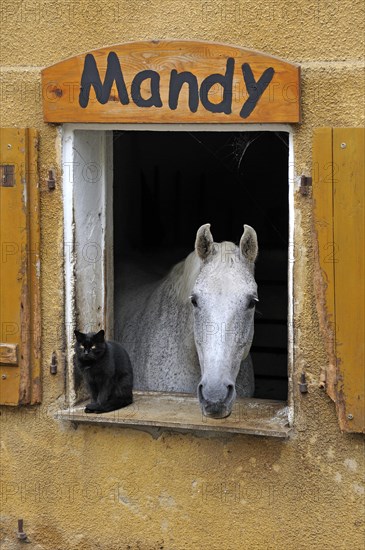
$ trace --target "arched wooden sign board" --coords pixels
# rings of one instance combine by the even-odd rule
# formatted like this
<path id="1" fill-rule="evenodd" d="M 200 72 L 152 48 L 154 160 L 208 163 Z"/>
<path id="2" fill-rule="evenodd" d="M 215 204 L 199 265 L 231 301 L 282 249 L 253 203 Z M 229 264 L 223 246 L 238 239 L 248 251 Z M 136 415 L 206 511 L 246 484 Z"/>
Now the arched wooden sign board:
<path id="1" fill-rule="evenodd" d="M 148 42 L 133 42 L 100 49 L 73 57 L 42 70 L 42 83 L 44 116 L 45 122 L 157 123 L 300 123 L 300 70 L 299 66 L 262 53 L 224 44 L 196 41 L 152 41 Z"/>

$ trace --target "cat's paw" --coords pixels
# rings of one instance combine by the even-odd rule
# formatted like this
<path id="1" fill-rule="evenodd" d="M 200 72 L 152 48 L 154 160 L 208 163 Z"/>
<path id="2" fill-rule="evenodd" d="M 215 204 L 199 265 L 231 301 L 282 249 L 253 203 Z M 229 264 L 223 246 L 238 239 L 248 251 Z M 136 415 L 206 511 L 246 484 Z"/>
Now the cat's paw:
<path id="1" fill-rule="evenodd" d="M 87 404 L 84 410 L 85 413 L 94 413 L 99 412 L 100 406 L 98 403 L 93 402 Z"/>

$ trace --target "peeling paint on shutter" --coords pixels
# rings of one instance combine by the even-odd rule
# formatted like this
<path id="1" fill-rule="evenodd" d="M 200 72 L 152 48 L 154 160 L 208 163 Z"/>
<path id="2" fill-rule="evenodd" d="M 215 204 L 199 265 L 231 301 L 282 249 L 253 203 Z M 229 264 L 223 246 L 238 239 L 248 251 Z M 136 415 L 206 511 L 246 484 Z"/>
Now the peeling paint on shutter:
<path id="1" fill-rule="evenodd" d="M 31 129 L 3 128 L 0 132 L 0 158 L 1 258 L 0 311 L 1 318 L 0 349 L 0 403 L 7 405 L 31 404 L 40 402 L 41 396 L 40 373 L 40 267 L 39 244 L 39 192 L 37 162 L 38 146 L 37 132 Z"/>
<path id="2" fill-rule="evenodd" d="M 315 248 L 319 270 L 315 279 L 319 317 L 327 347 L 329 361 L 324 372 L 327 392 L 336 403 L 337 412 L 341 429 L 350 432 L 365 432 L 365 403 L 364 310 L 364 207 L 365 175 L 364 170 L 365 128 L 322 128 L 315 131 L 313 146 L 313 184 L 314 218 L 316 237 Z"/>

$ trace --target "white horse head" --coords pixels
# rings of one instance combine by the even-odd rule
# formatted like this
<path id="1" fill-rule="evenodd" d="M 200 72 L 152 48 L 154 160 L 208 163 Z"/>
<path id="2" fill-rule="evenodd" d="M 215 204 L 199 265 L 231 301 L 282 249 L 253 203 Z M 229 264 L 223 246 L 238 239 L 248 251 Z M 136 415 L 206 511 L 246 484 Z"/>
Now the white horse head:
<path id="1" fill-rule="evenodd" d="M 204 415 L 220 418 L 230 415 L 236 396 L 235 382 L 242 362 L 248 356 L 253 338 L 255 305 L 258 300 L 256 283 L 254 277 L 254 264 L 258 251 L 257 236 L 253 228 L 246 224 L 238 247 L 230 242 L 214 243 L 209 224 L 199 227 L 196 238 L 195 251 L 201 262 L 201 267 L 191 294 L 191 299 L 194 315 L 194 333 L 196 348 L 198 353 L 201 372 L 201 378 L 198 388 L 198 397 Z"/>

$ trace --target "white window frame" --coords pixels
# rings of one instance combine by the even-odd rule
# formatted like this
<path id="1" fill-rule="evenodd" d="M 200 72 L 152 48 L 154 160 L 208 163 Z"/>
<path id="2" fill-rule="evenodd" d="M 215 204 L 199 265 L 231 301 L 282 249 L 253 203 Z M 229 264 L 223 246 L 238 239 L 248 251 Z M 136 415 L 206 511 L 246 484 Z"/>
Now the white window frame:
<path id="1" fill-rule="evenodd" d="M 64 244 L 64 269 L 66 348 L 66 401 L 72 412 L 71 416 L 61 414 L 61 418 L 75 419 L 74 405 L 77 397 L 74 385 L 73 367 L 74 359 L 74 340 L 73 331 L 76 322 L 75 305 L 77 286 L 74 274 L 77 257 L 76 247 L 82 248 L 83 243 L 77 242 L 76 235 L 74 214 L 78 164 L 76 156 L 79 152 L 75 152 L 75 131 L 99 132 L 100 143 L 98 159 L 93 159 L 101 165 L 100 177 L 103 183 L 99 199 L 102 209 L 99 220 L 102 250 L 98 252 L 104 257 L 100 265 L 100 275 L 102 283 L 98 291 L 101 295 L 94 297 L 101 306 L 98 314 L 101 325 L 111 324 L 113 316 L 113 292 L 107 292 L 105 286 L 106 272 L 113 269 L 112 260 L 112 253 L 107 254 L 105 243 L 112 249 L 110 240 L 113 236 L 106 233 L 106 218 L 113 215 L 111 202 L 106 199 L 107 190 L 112 185 L 111 174 L 108 170 L 109 163 L 112 163 L 112 131 L 132 131 L 211 132 L 215 131 L 222 132 L 287 132 L 289 139 L 288 182 L 289 231 L 288 269 L 288 398 L 286 407 L 289 427 L 293 425 L 294 414 L 293 389 L 294 349 L 294 279 L 294 263 L 295 259 L 294 246 L 295 218 L 294 199 L 295 185 L 293 131 L 292 126 L 284 124 L 128 124 L 68 123 L 60 127 L 62 150 L 63 188 Z M 87 420 L 93 420 L 88 415 Z"/>

